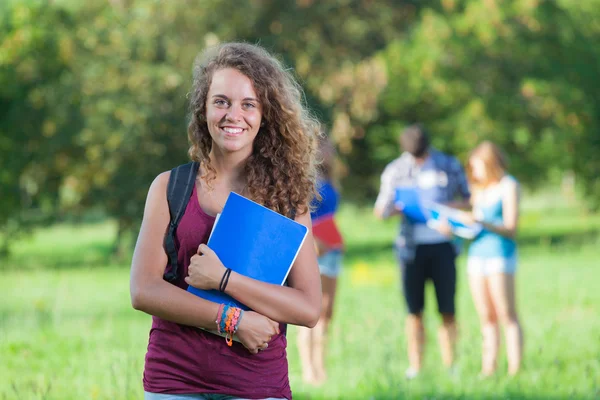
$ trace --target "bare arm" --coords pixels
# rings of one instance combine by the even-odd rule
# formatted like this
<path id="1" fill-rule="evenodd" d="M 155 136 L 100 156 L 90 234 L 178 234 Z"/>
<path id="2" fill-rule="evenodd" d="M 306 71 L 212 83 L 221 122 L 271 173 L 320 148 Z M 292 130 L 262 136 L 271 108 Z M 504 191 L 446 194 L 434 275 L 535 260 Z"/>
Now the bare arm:
<path id="1" fill-rule="evenodd" d="M 313 240 L 315 244 L 315 251 L 317 256 L 319 257 L 325 254 L 330 251 L 330 249 L 328 245 L 324 242 L 313 236 Z"/>
<path id="2" fill-rule="evenodd" d="M 389 212 L 385 212 L 384 209 L 376 207 L 374 209 L 374 215 L 377 219 L 384 220 L 385 220 L 396 215 L 402 215 L 402 213 L 398 208 L 394 206 Z"/>
<path id="3" fill-rule="evenodd" d="M 401 212 L 394 203 L 395 201 L 395 171 L 393 165 L 389 164 L 385 169 L 381 177 L 380 190 L 373 211 L 376 218 L 384 220 L 393 216 L 401 214 Z"/>
<path id="4" fill-rule="evenodd" d="M 158 176 L 150 187 L 145 207 L 143 220 L 133 256 L 130 279 L 130 290 L 132 306 L 136 309 L 176 323 L 213 329 L 219 306 L 215 303 L 204 300 L 163 280 L 164 269 L 167 262 L 167 256 L 163 248 L 163 238 L 170 219 L 166 196 L 166 188 L 170 172 L 165 172 Z"/>
<path id="5" fill-rule="evenodd" d="M 310 215 L 306 213 L 297 217 L 296 221 L 308 227 L 309 232 L 292 268 L 288 277 L 289 287 L 271 284 L 250 278 L 232 271 L 225 292 L 257 312 L 275 321 L 309 327 L 314 327 L 319 319 L 321 307 L 321 286 L 314 241 L 312 236 Z M 217 289 L 224 272 L 225 268 L 214 252 L 204 244 L 199 247 L 199 252 L 203 255 L 195 255 L 192 260 L 186 282 L 191 285 L 203 289 Z"/>
<path id="6" fill-rule="evenodd" d="M 487 230 L 508 238 L 514 239 L 517 232 L 519 212 L 518 208 L 519 204 L 518 184 L 512 180 L 511 182 L 507 184 L 502 198 L 503 208 L 503 221 L 502 225 L 492 224 L 483 221 L 479 221 L 482 225 Z"/>

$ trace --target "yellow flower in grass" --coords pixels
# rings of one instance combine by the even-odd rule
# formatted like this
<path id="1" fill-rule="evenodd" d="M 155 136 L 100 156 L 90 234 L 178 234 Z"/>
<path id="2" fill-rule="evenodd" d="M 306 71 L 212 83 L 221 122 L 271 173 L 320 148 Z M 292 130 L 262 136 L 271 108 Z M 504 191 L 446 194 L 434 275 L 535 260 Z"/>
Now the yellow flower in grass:
<path id="1" fill-rule="evenodd" d="M 91 394 L 90 398 L 92 399 L 96 399 L 99 397 L 100 393 L 100 389 L 97 385 L 93 385 L 91 389 Z"/>
<path id="2" fill-rule="evenodd" d="M 350 279 L 353 285 L 360 286 L 386 286 L 396 281 L 396 270 L 392 268 L 372 266 L 362 260 L 354 264 L 350 269 Z"/>

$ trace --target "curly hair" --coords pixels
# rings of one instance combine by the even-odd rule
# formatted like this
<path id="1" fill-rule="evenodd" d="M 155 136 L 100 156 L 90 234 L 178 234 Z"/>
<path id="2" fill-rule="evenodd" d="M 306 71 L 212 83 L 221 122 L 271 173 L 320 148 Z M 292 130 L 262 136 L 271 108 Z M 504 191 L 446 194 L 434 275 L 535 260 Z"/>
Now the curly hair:
<path id="1" fill-rule="evenodd" d="M 210 182 L 216 178 L 216 172 L 209 158 L 212 142 L 206 121 L 206 102 L 213 75 L 216 71 L 227 68 L 236 69 L 251 80 L 262 107 L 263 122 L 253 143 L 253 150 L 246 162 L 244 173 L 248 198 L 289 217 L 294 209 L 299 215 L 308 211 L 308 205 L 316 193 L 315 186 L 317 171 L 316 153 L 320 129 L 320 123 L 311 116 L 304 102 L 302 89 L 289 71 L 285 69 L 279 61 L 260 46 L 243 43 L 227 43 L 205 50 L 195 62 L 193 87 L 190 95 L 190 110 L 191 116 L 188 128 L 188 135 L 190 142 L 189 155 L 192 160 L 200 162 L 202 166 L 202 178 L 210 188 Z"/>

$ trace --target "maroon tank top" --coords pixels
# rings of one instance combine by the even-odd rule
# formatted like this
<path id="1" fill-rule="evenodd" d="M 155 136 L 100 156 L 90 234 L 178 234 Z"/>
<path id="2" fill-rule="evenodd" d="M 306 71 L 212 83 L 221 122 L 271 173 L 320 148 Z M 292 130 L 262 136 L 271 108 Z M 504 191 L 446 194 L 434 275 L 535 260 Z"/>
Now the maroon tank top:
<path id="1" fill-rule="evenodd" d="M 143 379 L 144 390 L 148 392 L 177 394 L 198 393 L 223 394 L 250 399 L 275 398 L 292 398 L 288 375 L 288 366 L 286 348 L 285 326 L 281 327 L 281 333 L 273 337 L 267 349 L 255 355 L 250 354 L 240 343 L 234 341 L 232 348 L 227 345 L 224 338 L 193 327 L 177 324 L 154 316 L 150 332 Z M 190 259 L 196 252 L 199 244 L 207 242 L 215 218 L 205 213 L 199 205 L 195 186 L 190 199 L 176 232 L 176 242 L 179 246 L 178 263 L 182 268 L 179 279 L 174 283 L 184 291 L 188 288 L 183 279 L 187 274 Z"/>

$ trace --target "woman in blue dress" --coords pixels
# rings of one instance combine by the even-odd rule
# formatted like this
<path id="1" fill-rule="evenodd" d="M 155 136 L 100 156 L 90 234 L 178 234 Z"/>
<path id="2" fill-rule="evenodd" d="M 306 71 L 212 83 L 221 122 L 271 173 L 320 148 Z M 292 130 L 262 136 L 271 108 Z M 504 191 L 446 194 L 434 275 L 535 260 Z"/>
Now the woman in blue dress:
<path id="1" fill-rule="evenodd" d="M 516 237 L 519 215 L 519 185 L 516 179 L 508 174 L 506 158 L 499 148 L 487 140 L 474 149 L 469 159 L 467 170 L 471 187 L 473 211 L 470 218 L 484 227 L 481 233 L 474 239 L 469 248 L 467 263 L 471 293 L 481 322 L 482 342 L 482 376 L 492 375 L 496 369 L 500 338 L 500 324 L 504 328 L 509 374 L 514 375 L 519 371 L 522 357 L 523 337 L 516 306 L 515 295 L 515 275 L 518 262 Z"/>

